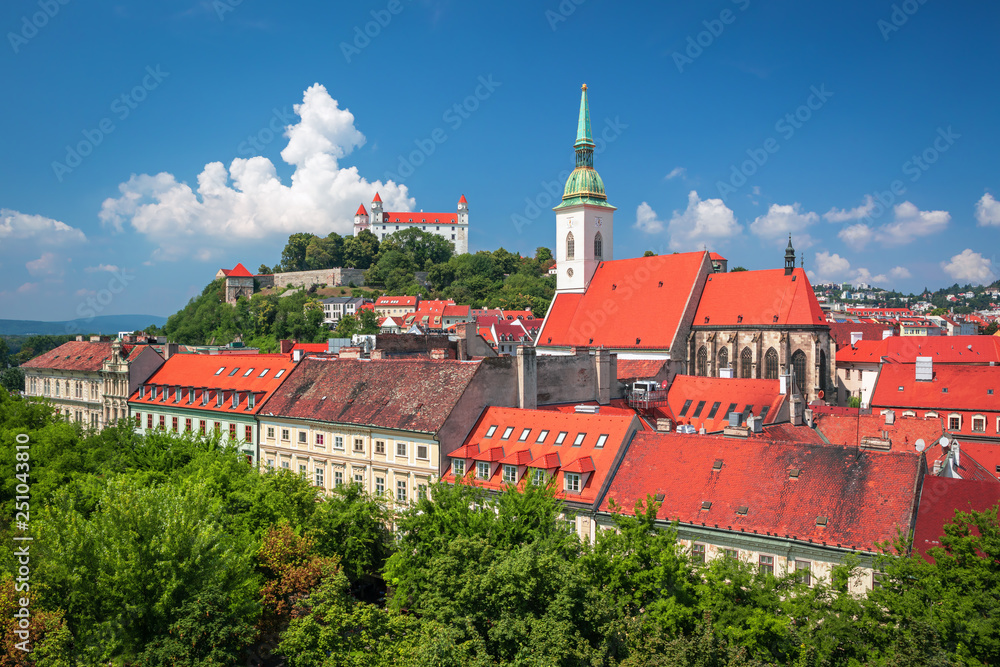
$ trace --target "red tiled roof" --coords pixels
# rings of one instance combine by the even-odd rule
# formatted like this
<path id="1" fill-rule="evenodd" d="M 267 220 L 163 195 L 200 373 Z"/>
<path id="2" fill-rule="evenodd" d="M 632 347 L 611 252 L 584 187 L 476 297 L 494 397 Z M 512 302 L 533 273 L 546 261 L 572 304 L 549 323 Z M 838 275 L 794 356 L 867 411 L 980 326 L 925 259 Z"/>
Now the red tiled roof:
<path id="1" fill-rule="evenodd" d="M 715 260 L 726 260 L 726 258 L 717 253 L 711 251 L 710 255 L 710 259 Z"/>
<path id="2" fill-rule="evenodd" d="M 376 192 L 376 193 L 374 196 L 372 201 L 375 202 L 382 202 L 382 200 L 378 192 Z"/>
<path id="3" fill-rule="evenodd" d="M 690 424 L 697 429 L 704 425 L 707 432 L 720 431 L 728 425 L 729 409 L 734 403 L 733 411 L 747 412 L 748 406 L 753 415 L 758 416 L 767 408 L 766 424 L 774 422 L 787 395 L 780 394 L 780 380 L 722 378 L 676 375 L 667 393 L 668 404 L 672 414 L 682 423 Z"/>
<path id="4" fill-rule="evenodd" d="M 608 511 L 611 498 L 627 513 L 649 494 L 664 494 L 657 516 L 660 520 L 712 525 L 722 529 L 782 537 L 874 551 L 878 543 L 895 538 L 897 528 L 910 530 L 922 467 L 922 458 L 915 453 L 895 452 L 873 453 L 844 447 L 782 443 L 706 436 L 641 432 L 636 435 L 616 475 L 602 508 Z M 825 526 L 816 525 L 819 516 L 828 519 Z M 716 460 L 722 460 L 721 470 L 713 470 Z M 790 476 L 792 468 L 800 471 L 797 479 Z M 706 501 L 712 503 L 708 511 L 701 509 Z"/>
<path id="5" fill-rule="evenodd" d="M 828 444 L 817 430 L 804 425 L 795 426 L 787 423 L 765 425 L 761 434 L 751 434 L 750 439 L 758 438 L 772 442 L 808 444 L 820 445 Z"/>
<path id="6" fill-rule="evenodd" d="M 129 399 L 129 404 L 139 409 L 144 405 L 186 407 L 201 410 L 247 414 L 257 414 L 266 399 L 290 376 L 289 371 L 295 366 L 285 354 L 227 355 L 179 354 L 171 356 L 145 383 L 145 387 L 170 387 L 170 396 L 164 401 L 162 391 L 155 401 L 147 390 L 141 399 L 142 389 L 137 390 Z M 175 401 L 175 391 L 178 387 L 182 389 L 195 388 L 194 401 L 189 403 L 186 391 L 179 403 Z M 240 402 L 236 409 L 232 407 L 231 397 L 233 392 L 240 392 Z M 215 390 L 221 390 L 225 392 L 222 406 L 217 405 Z M 255 406 L 248 410 L 248 393 L 256 394 Z M 203 392 L 206 388 L 211 391 L 209 403 L 203 406 Z M 266 368 L 268 373 L 261 377 Z"/>
<path id="7" fill-rule="evenodd" d="M 617 362 L 617 378 L 620 380 L 639 379 L 643 379 L 655 377 L 662 369 L 667 360 L 661 359 L 623 359 L 619 358 Z"/>
<path id="8" fill-rule="evenodd" d="M 443 310 L 443 315 L 446 317 L 463 317 L 468 318 L 470 317 L 471 307 L 468 305 L 458 305 L 451 303 L 453 304 L 446 305 Z"/>
<path id="9" fill-rule="evenodd" d="M 290 373 L 285 383 L 267 402 L 261 414 L 340 423 L 358 424 L 435 434 L 442 427 L 482 363 L 417 358 L 384 360 L 327 359 L 307 357 Z"/>
<path id="10" fill-rule="evenodd" d="M 537 409 L 571 414 L 576 414 L 576 406 L 583 405 L 598 407 L 599 414 L 626 416 L 633 416 L 637 414 L 636 410 L 628 406 L 627 402 L 623 399 L 611 399 L 610 404 L 606 405 L 602 405 L 595 401 L 587 401 L 557 404 L 540 405 Z"/>
<path id="11" fill-rule="evenodd" d="M 1000 484 L 988 482 L 939 477 L 926 477 L 914 529 L 913 548 L 929 562 L 935 560 L 926 553 L 929 548 L 941 546 L 940 538 L 944 535 L 944 526 L 954 520 L 955 511 L 982 511 L 995 507 L 1000 501 Z"/>
<path id="12" fill-rule="evenodd" d="M 242 263 L 238 263 L 234 269 L 227 274 L 227 277 L 252 277 L 253 274 L 250 273 Z"/>
<path id="13" fill-rule="evenodd" d="M 654 349 L 671 349 L 690 300 L 698 299 L 693 290 L 700 276 L 712 272 L 707 252 L 693 252 L 600 262 L 585 293 L 557 293 L 538 338 L 538 345 Z"/>
<path id="14" fill-rule="evenodd" d="M 917 356 L 930 356 L 935 364 L 988 364 L 992 362 L 1000 364 L 1000 339 L 990 336 L 893 336 L 877 343 L 862 341 L 856 344 L 856 350 L 850 351 L 850 347 L 839 350 L 837 354 L 837 361 L 876 362 L 883 356 L 888 362 L 903 363 L 915 363 Z"/>
<path id="15" fill-rule="evenodd" d="M 69 341 L 59 346 L 22 364 L 21 368 L 33 368 L 58 370 L 97 371 L 101 370 L 104 361 L 112 356 L 112 342 Z M 130 354 L 133 346 L 124 344 L 123 350 L 126 354 Z"/>
<path id="16" fill-rule="evenodd" d="M 957 466 L 953 460 L 951 472 L 956 474 L 961 479 L 994 483 L 999 483 L 992 471 L 988 469 L 978 461 L 969 452 L 967 447 L 959 443 L 959 453 Z M 933 474 L 945 475 L 943 469 L 948 453 L 938 440 L 930 442 L 924 453 L 927 461 L 929 472 Z M 953 446 L 955 441 L 952 433 L 949 439 L 949 446 Z M 940 471 L 935 474 L 935 469 L 940 465 Z"/>
<path id="17" fill-rule="evenodd" d="M 464 445 L 453 452 L 453 456 L 457 457 L 470 458 L 479 453 L 479 444 L 467 444 L 469 445 Z"/>
<path id="18" fill-rule="evenodd" d="M 465 445 L 478 444 L 482 453 L 467 457 L 477 461 L 503 462 L 523 466 L 521 479 L 528 478 L 527 467 L 543 467 L 550 471 L 554 469 L 557 496 L 569 502 L 594 505 L 632 431 L 640 427 L 635 415 L 570 414 L 554 411 L 496 407 L 487 407 L 466 440 Z M 565 491 L 564 471 L 589 473 L 579 493 Z M 492 490 L 503 490 L 503 466 L 498 466 L 489 480 L 476 479 L 476 484 Z M 446 471 L 442 478 L 450 483 L 455 481 L 450 458 L 464 457 L 460 450 L 445 454 L 448 460 Z M 562 444 L 556 446 L 555 441 L 561 432 L 566 432 Z M 597 447 L 600 435 L 607 435 L 602 447 Z M 579 446 L 573 444 L 581 433 L 585 436 Z M 542 430 L 547 432 L 543 442 L 537 442 Z M 502 437 L 508 428 L 512 429 L 507 440 Z M 474 474 L 476 469 L 466 466 L 466 472 Z M 487 439 L 486 434 L 494 426 L 493 435 Z M 520 440 L 525 429 L 529 432 Z M 567 467 L 560 468 L 560 461 Z"/>
<path id="19" fill-rule="evenodd" d="M 881 358 L 886 350 L 886 344 L 884 341 L 866 340 L 861 340 L 852 345 L 849 344 L 838 349 L 836 355 L 836 359 L 837 363 L 874 363 L 876 364 L 881 363 Z"/>
<path id="20" fill-rule="evenodd" d="M 329 351 L 329 343 L 295 343 L 291 349 L 291 351 L 299 350 L 308 353 L 324 353 Z"/>
<path id="21" fill-rule="evenodd" d="M 874 387 L 871 403 L 873 407 L 887 408 L 891 407 L 997 412 L 1000 407 L 1000 366 L 935 365 L 933 372 L 933 381 L 915 381 L 915 364 L 884 364 Z"/>
<path id="22" fill-rule="evenodd" d="M 385 222 L 390 223 L 436 224 L 457 224 L 457 213 L 435 213 L 413 212 L 386 212 Z"/>
<path id="23" fill-rule="evenodd" d="M 377 299 L 374 305 L 379 307 L 398 306 L 417 306 L 417 297 L 413 296 L 382 296 Z"/>
<path id="24" fill-rule="evenodd" d="M 362 203 L 359 207 L 358 212 L 357 210 L 356 215 L 367 215 L 367 212 Z"/>
<path id="25" fill-rule="evenodd" d="M 466 198 L 463 193 L 460 198 L 458 203 L 462 203 L 467 204 L 467 202 Z"/>
<path id="26" fill-rule="evenodd" d="M 893 424 L 886 424 L 885 415 L 860 415 L 850 416 L 826 414 L 816 414 L 814 418 L 817 430 L 832 444 L 857 447 L 864 438 L 882 438 L 887 435 L 892 450 L 913 452 L 917 441 L 922 439 L 927 447 L 936 442 L 944 433 L 944 422 L 942 418 L 930 419 L 903 418 L 897 410 Z"/>
<path id="27" fill-rule="evenodd" d="M 849 346 L 851 342 L 851 333 L 856 332 L 862 333 L 862 341 L 881 341 L 883 338 L 883 332 L 887 330 L 891 332 L 895 332 L 895 326 L 892 324 L 852 322 L 829 322 L 831 337 L 834 339 L 839 349 L 845 346 Z"/>
<path id="28" fill-rule="evenodd" d="M 812 325 L 825 325 L 826 318 L 817 300 L 804 270 L 796 267 L 791 275 L 786 276 L 783 269 L 714 274 L 708 277 L 693 323 L 694 327 L 703 326 Z"/>
<path id="29" fill-rule="evenodd" d="M 971 457 L 973 459 L 994 478 L 1000 480 L 1000 446 L 994 443 L 980 442 L 962 439 L 960 443 L 961 460 Z"/>

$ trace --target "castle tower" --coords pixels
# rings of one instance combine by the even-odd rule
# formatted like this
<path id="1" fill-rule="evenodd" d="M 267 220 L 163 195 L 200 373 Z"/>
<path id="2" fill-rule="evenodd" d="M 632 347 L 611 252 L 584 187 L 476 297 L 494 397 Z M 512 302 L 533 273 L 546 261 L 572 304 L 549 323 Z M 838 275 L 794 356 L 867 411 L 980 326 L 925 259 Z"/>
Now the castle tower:
<path id="1" fill-rule="evenodd" d="M 371 225 L 381 224 L 384 220 L 383 215 L 383 210 L 382 201 L 379 194 L 376 192 L 370 206 L 371 210 L 370 221 Z"/>
<path id="2" fill-rule="evenodd" d="M 791 237 L 789 234 L 789 240 L 785 255 L 784 275 L 791 275 L 795 268 L 795 252 L 792 244 Z"/>
<path id="3" fill-rule="evenodd" d="M 356 236 L 363 230 L 369 228 L 369 217 L 362 203 L 356 213 L 354 220 L 354 235 Z"/>
<path id="4" fill-rule="evenodd" d="M 593 155 L 595 145 L 592 135 L 587 88 L 585 83 L 582 88 L 577 137 L 574 147 L 576 152 L 576 166 L 567 181 L 561 203 L 553 209 L 556 213 L 556 235 L 557 291 L 580 292 L 585 291 L 600 261 L 613 259 L 613 213 L 617 208 L 608 203 L 603 182 L 594 168 Z"/>

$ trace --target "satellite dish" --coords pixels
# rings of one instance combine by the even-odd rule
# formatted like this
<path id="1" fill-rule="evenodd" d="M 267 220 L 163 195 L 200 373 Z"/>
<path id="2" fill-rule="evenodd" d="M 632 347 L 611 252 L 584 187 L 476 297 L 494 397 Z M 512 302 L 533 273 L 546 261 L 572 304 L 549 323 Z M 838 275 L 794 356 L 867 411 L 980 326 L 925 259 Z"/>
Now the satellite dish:
<path id="1" fill-rule="evenodd" d="M 918 439 L 915 444 L 916 451 L 919 453 L 924 451 L 926 448 L 926 442 L 922 439 Z"/>
<path id="2" fill-rule="evenodd" d="M 946 436 L 942 436 L 939 441 L 940 446 L 944 449 L 948 448 L 950 443 L 950 439 Z"/>

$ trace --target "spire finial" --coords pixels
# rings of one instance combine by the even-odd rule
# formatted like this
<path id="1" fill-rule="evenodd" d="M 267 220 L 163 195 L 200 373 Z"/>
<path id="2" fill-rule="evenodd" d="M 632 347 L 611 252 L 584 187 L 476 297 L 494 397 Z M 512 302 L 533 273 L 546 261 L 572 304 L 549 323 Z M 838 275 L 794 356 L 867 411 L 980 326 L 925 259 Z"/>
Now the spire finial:
<path id="1" fill-rule="evenodd" d="M 577 139 L 573 147 L 577 148 L 586 147 L 593 148 L 595 144 L 592 136 L 591 123 L 589 111 L 589 103 L 587 93 L 587 87 L 584 83 L 582 87 Z"/>

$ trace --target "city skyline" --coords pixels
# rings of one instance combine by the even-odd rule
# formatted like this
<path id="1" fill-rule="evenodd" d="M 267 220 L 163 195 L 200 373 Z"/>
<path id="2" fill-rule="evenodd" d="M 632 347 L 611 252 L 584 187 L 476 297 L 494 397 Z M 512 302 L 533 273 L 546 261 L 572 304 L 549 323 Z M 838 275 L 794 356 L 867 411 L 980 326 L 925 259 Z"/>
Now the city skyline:
<path id="1" fill-rule="evenodd" d="M 2 110 L 10 133 L 0 195 L 0 310 L 5 318 L 58 320 L 76 318 L 102 290 L 114 295 L 98 314 L 171 314 L 199 292 L 221 266 L 275 264 L 289 233 L 351 234 L 354 212 L 378 191 L 388 210 L 452 211 L 460 194 L 468 197 L 471 251 L 504 248 L 524 254 L 555 245 L 555 206 L 571 168 L 580 84 L 589 85 L 597 167 L 616 211 L 616 258 L 708 248 L 749 269 L 778 268 L 789 233 L 812 281 L 864 282 L 907 291 L 997 280 L 998 177 L 990 159 L 1000 146 L 990 112 L 998 95 L 984 83 L 998 48 L 990 41 L 998 10 L 964 2 L 951 5 L 853 2 L 827 7 L 731 0 L 700 7 L 616 6 L 595 0 L 506 5 L 500 9 L 398 0 L 342 9 L 307 2 L 292 14 L 248 2 L 226 0 L 155 7 L 18 2 L 3 9 L 9 92 L 19 102 Z"/>

